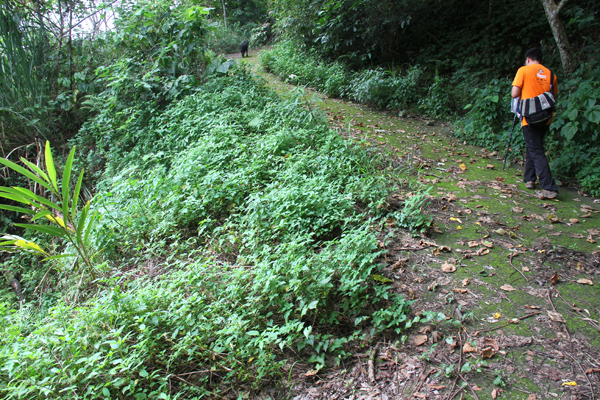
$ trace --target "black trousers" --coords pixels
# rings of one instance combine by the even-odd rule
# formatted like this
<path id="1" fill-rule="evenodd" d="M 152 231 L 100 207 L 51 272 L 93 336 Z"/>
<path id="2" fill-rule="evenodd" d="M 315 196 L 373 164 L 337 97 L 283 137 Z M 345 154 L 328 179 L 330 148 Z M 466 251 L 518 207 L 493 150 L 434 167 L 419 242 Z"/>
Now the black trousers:
<path id="1" fill-rule="evenodd" d="M 526 158 L 524 176 L 524 182 L 536 182 L 539 178 L 539 184 L 542 189 L 558 192 L 558 188 L 552 176 L 549 166 L 544 147 L 544 139 L 550 128 L 544 125 L 540 126 L 533 126 L 527 125 L 522 127 L 526 146 Z"/>

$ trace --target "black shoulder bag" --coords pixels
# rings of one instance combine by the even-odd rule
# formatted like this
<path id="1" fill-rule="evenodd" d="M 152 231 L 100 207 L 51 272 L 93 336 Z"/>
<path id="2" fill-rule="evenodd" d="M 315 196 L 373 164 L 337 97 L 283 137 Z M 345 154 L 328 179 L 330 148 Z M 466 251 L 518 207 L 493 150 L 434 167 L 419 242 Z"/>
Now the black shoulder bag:
<path id="1" fill-rule="evenodd" d="M 526 120 L 529 125 L 545 125 L 552 116 L 554 111 L 555 100 L 553 90 L 554 77 L 552 70 L 550 78 L 550 90 L 530 99 L 521 100 L 520 110 L 522 115 Z"/>

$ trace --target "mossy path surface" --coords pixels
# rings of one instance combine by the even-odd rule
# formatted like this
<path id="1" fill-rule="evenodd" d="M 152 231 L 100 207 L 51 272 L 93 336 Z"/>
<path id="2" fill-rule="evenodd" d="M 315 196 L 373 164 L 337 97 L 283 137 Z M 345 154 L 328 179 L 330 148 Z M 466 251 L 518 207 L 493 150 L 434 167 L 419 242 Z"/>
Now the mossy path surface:
<path id="1" fill-rule="evenodd" d="M 382 231 L 382 245 L 388 250 L 382 275 L 392 280 L 394 289 L 413 301 L 412 312 L 438 311 L 444 320 L 414 327 L 404 344 L 393 339 L 364 347 L 351 363 L 317 377 L 290 371 L 291 397 L 299 399 L 332 398 L 530 399 L 600 399 L 600 201 L 563 187 L 556 200 L 539 200 L 525 187 L 519 165 L 509 165 L 503 170 L 502 155 L 467 145 L 452 135 L 449 126 L 374 111 L 363 106 L 327 97 L 307 89 L 302 89 L 326 114 L 333 128 L 350 137 L 368 137 L 373 145 L 389 153 L 395 164 L 406 168 L 433 196 L 428 211 L 434 218 L 435 226 L 429 235 L 415 238 L 407 234 L 390 237 Z M 296 88 L 260 70 L 258 53 L 253 53 L 241 63 L 247 63 L 283 96 Z M 399 191 L 398 199 L 408 198 L 410 194 Z"/>

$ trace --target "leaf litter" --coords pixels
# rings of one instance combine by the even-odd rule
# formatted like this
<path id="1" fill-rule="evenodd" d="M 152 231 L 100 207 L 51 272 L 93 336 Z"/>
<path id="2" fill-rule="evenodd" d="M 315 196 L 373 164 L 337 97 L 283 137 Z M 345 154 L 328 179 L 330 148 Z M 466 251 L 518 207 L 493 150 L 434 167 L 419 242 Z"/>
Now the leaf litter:
<path id="1" fill-rule="evenodd" d="M 388 282 L 395 291 L 413 301 L 413 314 L 437 313 L 438 317 L 426 330 L 418 325 L 404 333 L 410 338 L 403 343 L 400 336 L 386 334 L 375 338 L 364 347 L 347 349 L 352 356 L 344 363 L 315 373 L 311 364 L 287 366 L 288 379 L 280 383 L 287 397 L 297 400 L 345 398 L 360 399 L 447 399 L 480 392 L 494 398 L 526 398 L 530 400 L 546 398 L 596 399 L 600 390 L 600 297 L 593 282 L 600 273 L 600 232 L 596 226 L 600 211 L 599 200 L 588 198 L 562 188 L 558 200 L 543 204 L 526 190 L 513 166 L 501 172 L 501 158 L 497 153 L 465 146 L 439 132 L 440 126 L 429 127 L 417 120 L 376 113 L 363 107 L 333 99 L 323 99 L 319 105 L 330 113 L 332 126 L 351 140 L 372 133 L 377 139 L 374 145 L 389 153 L 393 165 L 420 168 L 419 182 L 437 188 L 427 212 L 435 217 L 435 226 L 417 240 L 390 223 L 380 233 L 385 252 L 379 261 L 385 266 L 373 280 Z M 344 115 L 335 112 L 340 103 L 344 105 Z M 379 122 L 364 124 L 365 118 Z M 452 151 L 459 146 L 463 152 Z"/>

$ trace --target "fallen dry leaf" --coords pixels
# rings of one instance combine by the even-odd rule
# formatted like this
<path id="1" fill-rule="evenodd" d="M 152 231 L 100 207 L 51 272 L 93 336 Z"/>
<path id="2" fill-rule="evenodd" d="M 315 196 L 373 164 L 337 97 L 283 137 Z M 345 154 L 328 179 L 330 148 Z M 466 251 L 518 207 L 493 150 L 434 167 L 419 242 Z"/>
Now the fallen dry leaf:
<path id="1" fill-rule="evenodd" d="M 439 342 L 443 337 L 443 335 L 441 332 L 437 331 L 433 331 L 431 335 L 432 342 L 435 343 Z"/>
<path id="2" fill-rule="evenodd" d="M 470 241 L 466 244 L 470 247 L 475 247 L 479 246 L 479 242 L 477 241 Z"/>
<path id="3" fill-rule="evenodd" d="M 534 394 L 530 394 L 527 399 L 528 400 L 537 400 L 537 396 Z"/>
<path id="4" fill-rule="evenodd" d="M 419 333 L 422 334 L 426 335 L 427 333 L 431 332 L 432 328 L 431 326 L 427 325 L 418 330 Z"/>
<path id="5" fill-rule="evenodd" d="M 448 386 L 436 384 L 427 384 L 428 387 L 432 390 L 440 390 L 445 388 Z"/>
<path id="6" fill-rule="evenodd" d="M 506 230 L 505 230 L 501 228 L 498 229 L 494 231 L 494 232 L 498 234 L 503 236 L 507 234 Z"/>
<path id="7" fill-rule="evenodd" d="M 425 399 L 427 398 L 427 395 L 423 393 L 417 392 L 416 392 L 412 395 L 415 397 Z"/>
<path id="8" fill-rule="evenodd" d="M 487 164 L 486 167 L 488 169 L 494 169 L 495 167 L 495 166 L 491 164 Z"/>
<path id="9" fill-rule="evenodd" d="M 483 346 L 486 347 L 491 347 L 495 352 L 499 351 L 499 347 L 498 343 L 496 339 L 486 338 L 485 338 L 483 342 Z"/>
<path id="10" fill-rule="evenodd" d="M 554 274 L 550 279 L 550 281 L 552 285 L 556 285 L 558 283 L 560 279 L 560 275 L 558 274 Z"/>
<path id="11" fill-rule="evenodd" d="M 569 222 L 572 224 L 575 224 L 580 222 L 579 220 L 575 218 L 571 218 L 570 220 L 569 218 Z"/>
<path id="12" fill-rule="evenodd" d="M 470 281 L 470 279 L 469 278 L 465 278 L 462 282 L 462 286 L 465 287 L 468 285 L 469 285 Z"/>
<path id="13" fill-rule="evenodd" d="M 316 370 L 310 370 L 308 371 L 307 371 L 304 375 L 308 377 L 317 375 L 318 371 Z"/>
<path id="14" fill-rule="evenodd" d="M 577 382 L 572 381 L 570 382 L 565 382 L 560 386 L 577 386 Z"/>
<path id="15" fill-rule="evenodd" d="M 600 369 L 598 368 L 588 368 L 585 372 L 585 374 L 598 373 L 600 373 Z"/>
<path id="16" fill-rule="evenodd" d="M 531 309 L 537 309 L 541 308 L 539 306 L 525 305 L 526 308 Z"/>
<path id="17" fill-rule="evenodd" d="M 501 313 L 494 313 L 493 316 L 496 320 L 497 319 L 501 318 Z"/>
<path id="18" fill-rule="evenodd" d="M 475 253 L 479 256 L 481 256 L 486 255 L 490 253 L 490 250 L 487 248 L 481 248 Z"/>
<path id="19" fill-rule="evenodd" d="M 474 386 L 473 384 L 472 390 L 475 391 L 480 391 L 484 390 L 482 388 L 475 384 Z"/>
<path id="20" fill-rule="evenodd" d="M 510 292 L 518 290 L 516 289 L 509 284 L 506 284 L 500 287 L 502 290 Z"/>
<path id="21" fill-rule="evenodd" d="M 584 278 L 582 278 L 577 280 L 577 283 L 589 285 L 593 285 L 594 284 L 591 280 Z"/>
<path id="22" fill-rule="evenodd" d="M 482 359 L 483 358 L 484 359 L 493 357 L 495 353 L 493 349 L 491 347 L 487 347 L 481 350 Z"/>
<path id="23" fill-rule="evenodd" d="M 468 342 L 466 342 L 463 346 L 463 353 L 472 353 L 477 351 L 477 348 L 473 346 Z"/>
<path id="24" fill-rule="evenodd" d="M 465 171 L 467 167 L 466 166 L 464 163 L 461 163 L 459 166 L 460 169 L 464 171 Z"/>
<path id="25" fill-rule="evenodd" d="M 560 322 L 565 323 L 566 321 L 565 319 L 560 313 L 552 311 L 547 311 L 548 315 L 552 320 L 556 322 Z"/>
<path id="26" fill-rule="evenodd" d="M 464 294 L 468 292 L 466 289 L 458 288 L 454 288 L 453 291 L 461 294 Z"/>
<path id="27" fill-rule="evenodd" d="M 428 339 L 427 335 L 416 335 L 413 341 L 413 344 L 416 346 L 420 346 L 426 343 Z"/>
<path id="28" fill-rule="evenodd" d="M 512 212 L 517 213 L 523 213 L 524 209 L 520 207 L 514 207 L 510 210 L 512 210 Z"/>
<path id="29" fill-rule="evenodd" d="M 442 267 L 443 272 L 450 273 L 452 273 L 456 271 L 456 266 L 447 262 L 443 264 Z"/>

